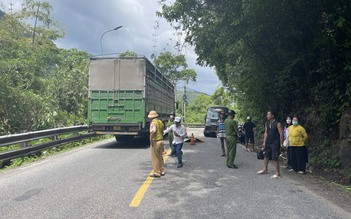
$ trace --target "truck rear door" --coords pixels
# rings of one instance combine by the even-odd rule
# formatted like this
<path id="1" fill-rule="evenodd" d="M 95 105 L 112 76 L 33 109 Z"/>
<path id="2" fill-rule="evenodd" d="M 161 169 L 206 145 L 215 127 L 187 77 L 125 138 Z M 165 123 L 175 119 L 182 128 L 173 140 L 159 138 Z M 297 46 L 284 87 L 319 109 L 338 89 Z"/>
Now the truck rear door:
<path id="1" fill-rule="evenodd" d="M 143 60 L 135 59 L 99 59 L 97 60 L 92 60 L 90 65 L 89 84 L 89 104 L 91 124 L 103 126 L 111 132 L 132 132 L 138 131 L 144 120 L 144 82 L 144 69 Z"/>

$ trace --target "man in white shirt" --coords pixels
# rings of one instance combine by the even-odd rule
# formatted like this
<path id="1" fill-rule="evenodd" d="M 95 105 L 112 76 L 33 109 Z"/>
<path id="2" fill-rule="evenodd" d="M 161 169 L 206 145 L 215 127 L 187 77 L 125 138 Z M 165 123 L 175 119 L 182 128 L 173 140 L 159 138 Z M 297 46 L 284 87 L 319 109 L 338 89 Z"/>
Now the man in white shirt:
<path id="1" fill-rule="evenodd" d="M 175 117 L 174 124 L 170 126 L 165 130 L 163 132 L 164 135 L 172 131 L 173 133 L 173 138 L 172 145 L 175 149 L 176 155 L 178 159 L 178 164 L 177 168 L 179 168 L 183 167 L 182 156 L 182 150 L 183 142 L 185 135 L 186 135 L 184 126 L 182 125 L 181 124 L 181 118 L 179 117 Z"/>

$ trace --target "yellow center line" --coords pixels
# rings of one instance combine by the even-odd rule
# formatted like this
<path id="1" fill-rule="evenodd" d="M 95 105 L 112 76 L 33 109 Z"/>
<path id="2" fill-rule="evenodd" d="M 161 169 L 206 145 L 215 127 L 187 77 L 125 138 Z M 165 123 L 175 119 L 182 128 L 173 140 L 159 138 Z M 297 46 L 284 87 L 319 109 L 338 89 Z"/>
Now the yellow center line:
<path id="1" fill-rule="evenodd" d="M 140 204 L 148 188 L 151 184 L 153 180 L 153 177 L 150 177 L 150 174 L 154 171 L 151 171 L 148 175 L 148 176 L 135 195 L 129 206 L 132 207 L 138 207 Z M 163 157 L 164 161 L 165 163 L 171 151 L 169 148 L 165 156 Z"/>

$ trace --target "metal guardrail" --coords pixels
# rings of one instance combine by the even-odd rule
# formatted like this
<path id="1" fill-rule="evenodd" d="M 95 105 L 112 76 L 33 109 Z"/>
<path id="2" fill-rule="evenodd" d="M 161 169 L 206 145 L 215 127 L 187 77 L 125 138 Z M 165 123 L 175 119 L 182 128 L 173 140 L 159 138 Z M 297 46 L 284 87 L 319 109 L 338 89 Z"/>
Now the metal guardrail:
<path id="1" fill-rule="evenodd" d="M 0 136 L 0 147 L 12 145 L 20 143 L 26 143 L 23 145 L 28 145 L 28 142 L 39 139 L 52 137 L 52 141 L 47 142 L 38 144 L 31 146 L 27 146 L 22 148 L 0 153 L 0 161 L 7 161 L 12 159 L 29 155 L 50 148 L 66 143 L 72 142 L 78 140 L 95 136 L 95 134 L 93 133 L 78 134 L 78 132 L 87 131 L 88 127 L 86 125 L 82 126 L 73 126 L 69 127 L 57 128 L 32 132 L 10 135 Z M 57 137 L 62 134 L 67 134 L 70 133 L 76 133 L 76 135 L 60 139 Z"/>
<path id="2" fill-rule="evenodd" d="M 0 153 L 0 161 L 7 161 L 16 158 L 23 157 L 29 155 L 66 143 L 72 142 L 86 138 L 93 137 L 97 134 L 93 133 L 78 134 L 78 132 L 84 131 L 88 131 L 88 127 L 85 125 L 81 126 L 76 126 L 57 128 L 45 130 L 10 135 L 0 136 L 0 147 L 3 147 L 16 144 L 22 143 L 22 148 L 8 151 Z M 47 142 L 34 145 L 30 146 L 28 143 L 31 141 L 44 138 L 51 138 L 52 140 Z M 186 127 L 191 128 L 203 128 L 205 124 L 199 123 L 194 124 L 185 124 Z M 60 139 L 57 137 L 63 134 L 67 134 L 70 133 L 77 133 L 76 135 Z"/>
<path id="3" fill-rule="evenodd" d="M 192 128 L 203 128 L 206 126 L 202 123 L 188 123 L 190 124 L 185 124 L 185 127 Z"/>

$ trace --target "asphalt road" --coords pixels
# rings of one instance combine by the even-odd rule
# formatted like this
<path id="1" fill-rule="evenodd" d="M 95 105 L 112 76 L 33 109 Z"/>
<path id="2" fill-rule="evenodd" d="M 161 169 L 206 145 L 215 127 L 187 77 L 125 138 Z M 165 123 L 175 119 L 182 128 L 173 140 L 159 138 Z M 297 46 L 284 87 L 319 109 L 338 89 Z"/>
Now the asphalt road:
<path id="1" fill-rule="evenodd" d="M 194 133 L 195 136 L 206 141 L 195 145 L 184 144 L 184 167 L 177 169 L 176 158 L 168 157 L 166 163 L 166 176 L 147 181 L 146 191 L 138 207 L 130 207 L 131 202 L 146 180 L 151 170 L 150 152 L 149 147 L 141 142 L 125 144 L 117 143 L 112 139 L 96 143 L 0 173 L 0 218 L 151 218 L 346 218 L 351 219 L 350 213 L 310 190 L 289 176 L 286 171 L 282 171 L 283 176 L 277 180 L 269 177 L 274 174 L 272 165 L 268 175 L 255 175 L 262 168 L 262 162 L 256 159 L 256 155 L 246 151 L 238 144 L 236 163 L 239 169 L 228 169 L 225 164 L 225 157 L 220 157 L 221 151 L 218 138 L 204 138 L 200 129 L 189 129 L 188 134 Z"/>

